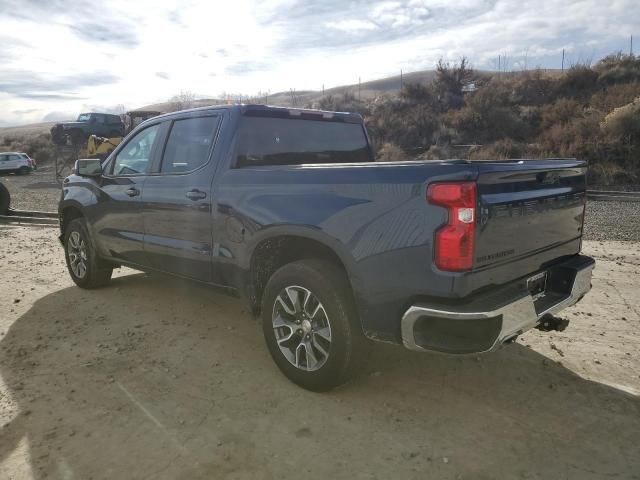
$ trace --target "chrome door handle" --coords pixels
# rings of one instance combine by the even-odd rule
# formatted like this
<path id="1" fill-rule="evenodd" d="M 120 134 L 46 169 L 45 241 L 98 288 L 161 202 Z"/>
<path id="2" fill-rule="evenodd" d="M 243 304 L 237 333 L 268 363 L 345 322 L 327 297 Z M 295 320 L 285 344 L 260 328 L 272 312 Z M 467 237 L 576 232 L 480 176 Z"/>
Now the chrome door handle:
<path id="1" fill-rule="evenodd" d="M 125 192 L 128 196 L 133 197 L 138 196 L 140 193 L 141 192 L 137 189 L 132 187 L 132 188 L 127 189 Z"/>

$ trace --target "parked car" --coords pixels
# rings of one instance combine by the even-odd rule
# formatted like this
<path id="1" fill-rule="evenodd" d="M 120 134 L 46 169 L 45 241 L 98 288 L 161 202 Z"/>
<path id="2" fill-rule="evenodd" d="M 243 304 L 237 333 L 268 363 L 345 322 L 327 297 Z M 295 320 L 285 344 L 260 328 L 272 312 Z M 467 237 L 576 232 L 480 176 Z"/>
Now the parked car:
<path id="1" fill-rule="evenodd" d="M 30 173 L 33 169 L 30 159 L 24 157 L 23 154 L 16 152 L 4 152 L 0 154 L 0 172 L 12 172 L 21 175 Z"/>
<path id="2" fill-rule="evenodd" d="M 64 180 L 59 208 L 61 236 L 70 277 L 82 289 L 105 286 L 117 265 L 163 272 L 216 286 L 245 299 L 260 317 L 268 349 L 279 368 L 292 381 L 311 390 L 326 390 L 347 381 L 366 361 L 370 340 L 396 343 L 412 350 L 459 354 L 489 352 L 535 326 L 551 328 L 558 324 L 553 314 L 579 301 L 590 289 L 594 259 L 580 254 L 585 204 L 585 162 L 573 159 L 493 161 L 413 161 L 377 164 L 361 116 L 354 114 L 257 106 L 219 106 L 161 115 L 141 124 L 104 160 L 78 160 L 74 174 Z"/>
<path id="3" fill-rule="evenodd" d="M 109 138 L 116 137 L 123 137 L 125 132 L 125 126 L 119 115 L 92 112 L 79 114 L 77 121 L 71 122 L 58 123 L 51 128 L 51 137 L 53 142 L 58 145 L 62 145 L 66 144 L 68 140 L 74 145 L 78 146 L 85 143 L 90 135 Z"/>
<path id="4" fill-rule="evenodd" d="M 26 153 L 20 152 L 19 155 L 28 160 L 33 170 L 37 170 L 37 165 L 36 160 L 32 158 L 27 154 Z"/>

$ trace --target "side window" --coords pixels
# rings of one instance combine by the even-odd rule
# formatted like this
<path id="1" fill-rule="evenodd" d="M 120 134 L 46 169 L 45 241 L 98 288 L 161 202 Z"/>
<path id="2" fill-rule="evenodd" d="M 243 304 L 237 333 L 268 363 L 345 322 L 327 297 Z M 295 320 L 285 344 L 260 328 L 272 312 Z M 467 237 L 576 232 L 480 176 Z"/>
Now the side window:
<path id="1" fill-rule="evenodd" d="M 153 147 L 161 124 L 157 124 L 144 129 L 133 137 L 116 156 L 114 162 L 113 175 L 128 175 L 143 174 L 148 172 L 151 166 L 151 155 Z"/>
<path id="2" fill-rule="evenodd" d="M 173 122 L 167 141 L 162 161 L 160 172 L 165 174 L 189 172 L 194 170 L 207 163 L 214 137 L 219 121 L 219 116 L 208 116 L 177 120 Z"/>

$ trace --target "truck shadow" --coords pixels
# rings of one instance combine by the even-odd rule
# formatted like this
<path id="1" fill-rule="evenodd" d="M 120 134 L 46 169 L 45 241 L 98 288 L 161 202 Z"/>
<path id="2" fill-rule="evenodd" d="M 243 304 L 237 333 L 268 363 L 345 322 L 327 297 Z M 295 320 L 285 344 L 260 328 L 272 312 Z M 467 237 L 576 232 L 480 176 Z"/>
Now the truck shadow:
<path id="1" fill-rule="evenodd" d="M 570 370 L 517 343 L 489 356 L 456 358 L 415 353 L 387 345 L 376 345 L 367 373 L 351 384 L 328 394 L 311 394 L 289 383 L 274 366 L 263 343 L 258 326 L 238 300 L 218 294 L 205 287 L 170 279 L 136 274 L 114 279 L 111 286 L 96 292 L 67 287 L 37 300 L 29 311 L 16 320 L 0 341 L 0 374 L 3 382 L 0 439 L 0 478 L 31 470 L 33 478 L 293 478 L 303 472 L 311 478 L 363 477 L 392 478 L 637 478 L 640 473 L 640 399 L 623 391 L 578 377 Z"/>

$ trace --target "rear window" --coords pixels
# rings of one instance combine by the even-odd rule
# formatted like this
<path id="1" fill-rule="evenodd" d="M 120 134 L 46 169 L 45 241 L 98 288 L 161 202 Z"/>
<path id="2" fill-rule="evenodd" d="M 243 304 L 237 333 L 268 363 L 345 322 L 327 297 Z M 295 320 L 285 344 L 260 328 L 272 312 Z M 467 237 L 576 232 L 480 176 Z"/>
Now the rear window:
<path id="1" fill-rule="evenodd" d="M 236 166 L 241 168 L 254 166 L 314 164 L 323 163 L 355 163 L 371 161 L 371 155 L 362 125 L 358 124 L 316 120 L 247 116 L 242 118 L 236 145 Z"/>

